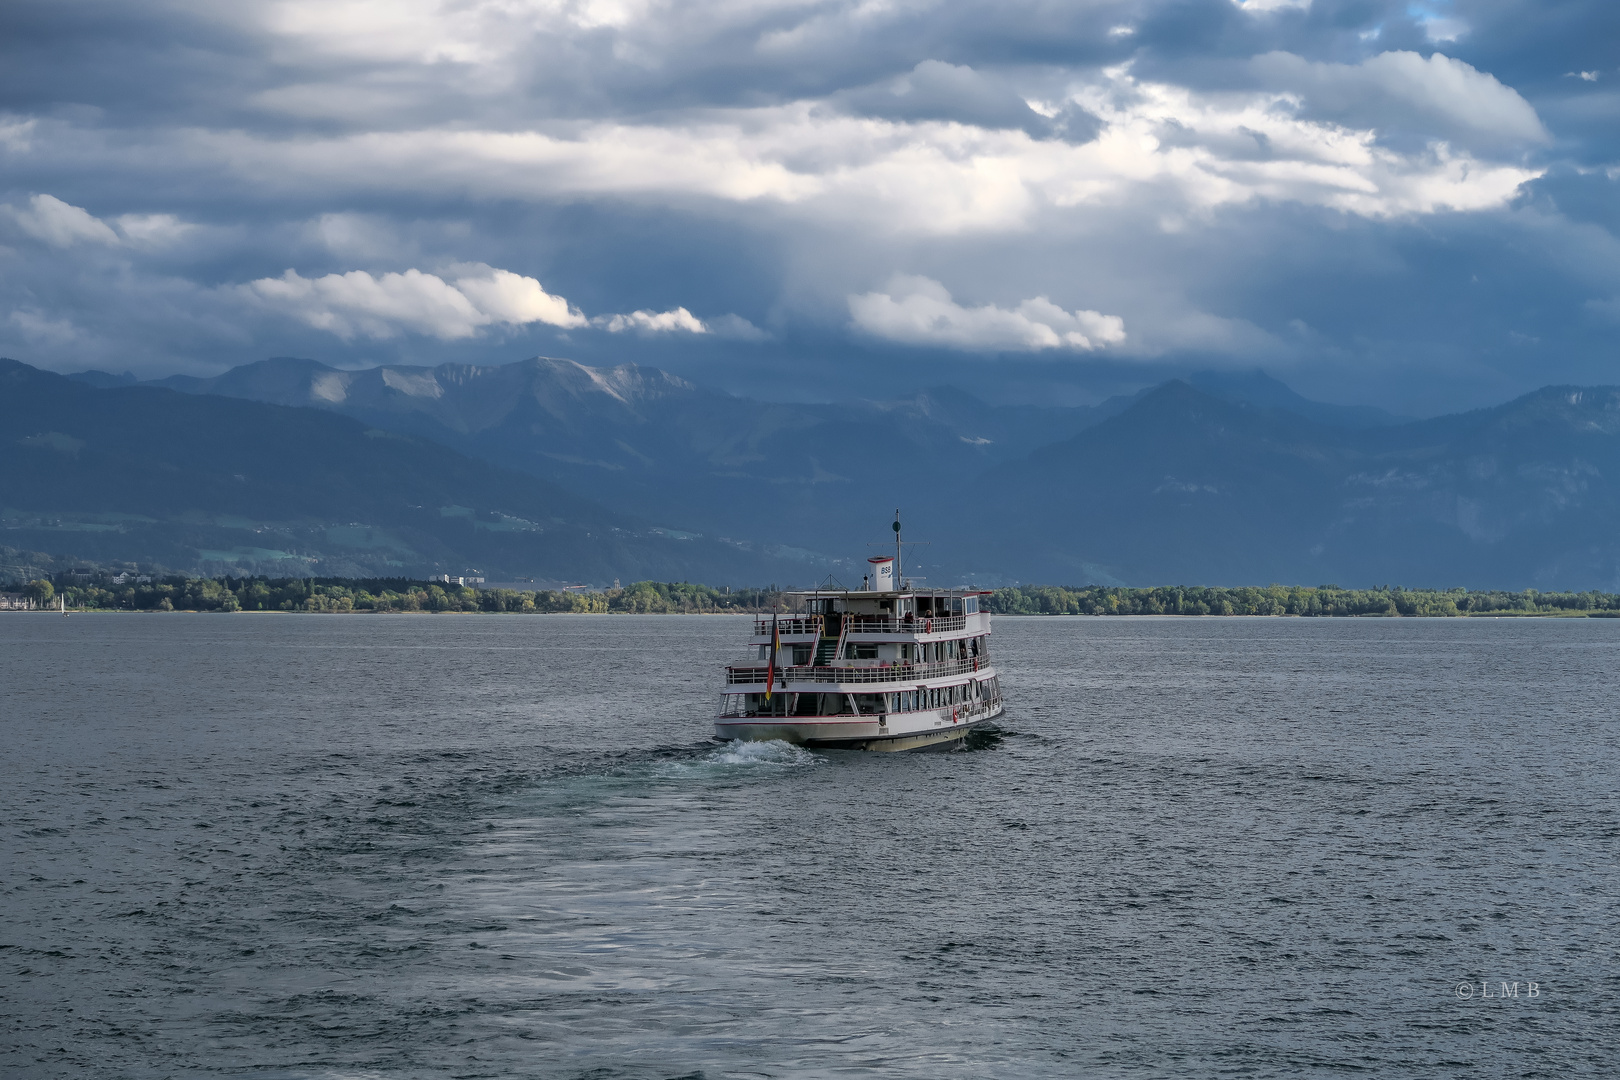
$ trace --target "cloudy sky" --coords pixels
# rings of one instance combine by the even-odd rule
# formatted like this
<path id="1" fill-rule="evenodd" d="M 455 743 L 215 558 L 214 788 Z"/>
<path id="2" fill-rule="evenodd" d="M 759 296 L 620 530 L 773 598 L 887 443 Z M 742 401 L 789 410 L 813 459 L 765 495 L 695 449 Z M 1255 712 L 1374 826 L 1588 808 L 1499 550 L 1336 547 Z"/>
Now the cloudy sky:
<path id="1" fill-rule="evenodd" d="M 55 369 L 203 373 L 278 354 L 344 365 L 509 361 L 536 354 L 658 365 L 732 389 L 781 399 L 900 395 L 932 383 L 954 383 L 1001 399 L 1085 401 L 1192 369 L 1262 367 L 1311 395 L 1421 414 L 1489 403 L 1549 382 L 1620 383 L 1620 9 L 1612 0 L 754 0 L 264 0 L 260 2 L 23 0 L 0 14 L 0 354 Z"/>

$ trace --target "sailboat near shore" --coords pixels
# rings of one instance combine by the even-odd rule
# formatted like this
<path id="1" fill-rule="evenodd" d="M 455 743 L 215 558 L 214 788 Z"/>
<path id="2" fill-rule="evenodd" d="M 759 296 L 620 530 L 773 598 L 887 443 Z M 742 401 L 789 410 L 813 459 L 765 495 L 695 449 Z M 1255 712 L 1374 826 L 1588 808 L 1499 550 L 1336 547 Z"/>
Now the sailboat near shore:
<path id="1" fill-rule="evenodd" d="M 787 593 L 803 610 L 755 618 L 753 637 L 754 663 L 728 665 L 714 732 L 721 740 L 782 740 L 809 747 L 893 751 L 917 749 L 958 741 L 1004 712 L 999 677 L 990 653 L 990 613 L 981 606 L 987 590 L 914 588 L 902 576 L 899 515 L 894 522 L 896 555 L 871 557 L 864 589 L 822 589 Z"/>

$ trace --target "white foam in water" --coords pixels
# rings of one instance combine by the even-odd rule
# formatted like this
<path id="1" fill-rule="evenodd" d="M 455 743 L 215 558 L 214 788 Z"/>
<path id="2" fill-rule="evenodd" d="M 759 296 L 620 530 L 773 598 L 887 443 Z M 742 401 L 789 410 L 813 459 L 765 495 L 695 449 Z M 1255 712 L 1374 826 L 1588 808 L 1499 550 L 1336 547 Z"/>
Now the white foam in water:
<path id="1" fill-rule="evenodd" d="M 668 778 L 724 775 L 739 767 L 781 769 L 821 765 L 825 759 L 803 748 L 780 740 L 762 741 L 733 740 L 720 745 L 692 759 L 678 762 L 667 762 L 654 769 L 654 774 Z"/>
<path id="2" fill-rule="evenodd" d="M 722 765 L 754 765 L 807 766 L 821 764 L 825 759 L 803 748 L 781 740 L 755 741 L 732 740 L 714 749 L 703 758 L 705 762 Z"/>

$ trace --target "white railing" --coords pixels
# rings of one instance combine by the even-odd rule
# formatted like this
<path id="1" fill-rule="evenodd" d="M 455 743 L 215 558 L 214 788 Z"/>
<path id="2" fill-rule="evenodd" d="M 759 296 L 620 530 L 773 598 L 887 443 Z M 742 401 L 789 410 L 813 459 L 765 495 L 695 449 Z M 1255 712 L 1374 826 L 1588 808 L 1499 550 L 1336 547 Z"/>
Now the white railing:
<path id="1" fill-rule="evenodd" d="M 989 667 L 989 657 L 922 663 L 903 662 L 886 666 L 850 667 L 778 666 L 777 682 L 781 684 L 810 682 L 817 683 L 868 683 L 911 682 L 980 671 Z M 755 666 L 731 666 L 727 668 L 727 685 L 764 684 L 767 677 L 768 665 Z"/>
<path id="2" fill-rule="evenodd" d="M 779 633 L 783 636 L 819 635 L 821 628 L 821 616 L 792 616 L 778 618 L 777 623 Z M 755 636 L 769 637 L 772 631 L 772 619 L 768 617 L 756 617 Z"/>
<path id="3" fill-rule="evenodd" d="M 918 634 L 941 633 L 965 629 L 967 616 L 958 615 L 927 618 L 899 619 L 846 614 L 844 630 L 850 634 L 898 633 Z M 796 617 L 778 619 L 779 633 L 785 636 L 793 635 L 820 634 L 822 616 Z M 771 634 L 772 624 L 770 617 L 756 617 L 755 636 L 767 637 Z"/>

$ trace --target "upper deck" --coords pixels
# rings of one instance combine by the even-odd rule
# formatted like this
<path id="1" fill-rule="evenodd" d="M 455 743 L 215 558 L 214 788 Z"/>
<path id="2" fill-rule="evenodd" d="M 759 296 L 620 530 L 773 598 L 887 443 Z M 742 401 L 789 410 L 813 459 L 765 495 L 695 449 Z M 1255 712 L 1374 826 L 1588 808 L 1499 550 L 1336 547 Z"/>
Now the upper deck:
<path id="1" fill-rule="evenodd" d="M 838 624 L 849 634 L 908 637 L 968 631 L 988 633 L 988 613 L 980 610 L 980 597 L 990 595 L 989 590 L 905 589 L 896 591 L 856 590 L 825 590 L 790 592 L 785 595 L 803 600 L 803 611 L 777 617 L 778 631 L 785 637 L 817 634 L 836 615 Z M 770 635 L 772 616 L 756 618 L 755 635 Z"/>

